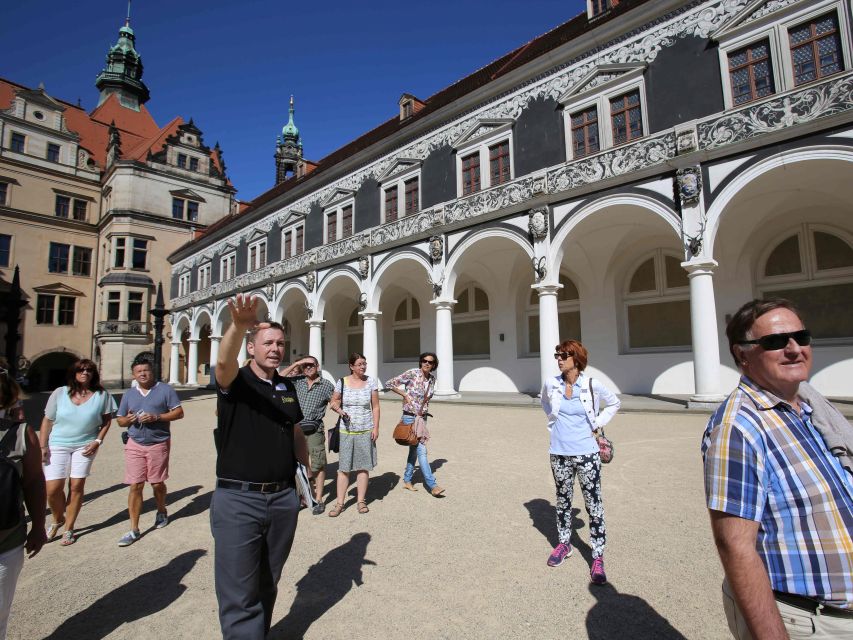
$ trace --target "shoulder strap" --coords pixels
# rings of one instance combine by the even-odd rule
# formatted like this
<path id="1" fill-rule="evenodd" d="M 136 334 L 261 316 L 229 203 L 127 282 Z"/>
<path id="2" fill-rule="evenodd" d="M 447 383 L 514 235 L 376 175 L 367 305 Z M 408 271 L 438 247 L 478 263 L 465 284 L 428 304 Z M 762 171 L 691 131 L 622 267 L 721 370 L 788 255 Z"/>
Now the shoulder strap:
<path id="1" fill-rule="evenodd" d="M 598 409 L 596 401 L 596 397 L 593 388 L 593 379 L 590 375 L 588 382 L 589 390 L 593 407 L 594 414 L 597 416 L 598 414 Z M 603 428 L 602 431 L 603 433 Z"/>

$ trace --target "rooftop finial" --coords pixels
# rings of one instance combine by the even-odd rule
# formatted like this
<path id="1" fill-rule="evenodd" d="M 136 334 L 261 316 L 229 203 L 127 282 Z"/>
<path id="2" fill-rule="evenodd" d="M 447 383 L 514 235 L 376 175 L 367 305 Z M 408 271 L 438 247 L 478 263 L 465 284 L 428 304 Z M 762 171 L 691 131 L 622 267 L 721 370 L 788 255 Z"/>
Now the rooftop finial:
<path id="1" fill-rule="evenodd" d="M 128 0 L 128 4 L 126 20 L 126 25 L 124 26 L 129 26 L 130 24 L 131 2 L 131 0 Z"/>

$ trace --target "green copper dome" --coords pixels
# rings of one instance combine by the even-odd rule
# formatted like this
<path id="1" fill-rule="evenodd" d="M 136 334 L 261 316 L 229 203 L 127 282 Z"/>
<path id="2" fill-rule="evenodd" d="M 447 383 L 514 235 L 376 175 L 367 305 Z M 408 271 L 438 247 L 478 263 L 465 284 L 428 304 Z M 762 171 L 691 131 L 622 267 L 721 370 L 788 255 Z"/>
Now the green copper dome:
<path id="1" fill-rule="evenodd" d="M 299 141 L 298 140 L 300 136 L 299 131 L 294 122 L 294 101 L 292 95 L 290 99 L 289 118 L 288 122 L 282 129 L 282 140 L 292 139 Z"/>

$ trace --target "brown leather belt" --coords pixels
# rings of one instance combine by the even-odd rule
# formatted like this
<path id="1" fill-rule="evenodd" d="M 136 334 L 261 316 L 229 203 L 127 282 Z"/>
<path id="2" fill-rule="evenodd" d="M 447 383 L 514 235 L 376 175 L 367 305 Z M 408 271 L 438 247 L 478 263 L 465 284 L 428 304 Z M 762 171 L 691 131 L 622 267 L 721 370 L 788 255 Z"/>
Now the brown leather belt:
<path id="1" fill-rule="evenodd" d="M 777 591 L 774 590 L 774 596 L 777 601 L 782 602 L 791 606 L 814 614 L 834 617 L 853 618 L 853 610 L 844 609 L 823 603 L 815 599 L 800 595 Z"/>

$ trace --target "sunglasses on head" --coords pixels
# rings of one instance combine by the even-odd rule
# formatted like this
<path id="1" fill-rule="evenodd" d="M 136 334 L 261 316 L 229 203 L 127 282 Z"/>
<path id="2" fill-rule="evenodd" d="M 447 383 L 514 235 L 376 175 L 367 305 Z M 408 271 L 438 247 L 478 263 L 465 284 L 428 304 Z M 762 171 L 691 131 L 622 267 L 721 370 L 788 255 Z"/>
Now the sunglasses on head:
<path id="1" fill-rule="evenodd" d="M 811 342 L 812 337 L 809 329 L 803 329 L 795 332 L 769 334 L 753 340 L 743 340 L 738 342 L 738 344 L 756 344 L 766 351 L 773 351 L 782 349 L 786 347 L 792 337 L 799 346 L 808 346 Z"/>
<path id="2" fill-rule="evenodd" d="M 573 352 L 568 352 L 562 351 L 564 352 L 557 352 L 554 354 L 554 358 L 558 360 L 565 360 L 571 357 L 575 357 Z"/>
<path id="3" fill-rule="evenodd" d="M 436 361 L 431 359 L 421 359 L 420 362 L 422 363 L 426 363 L 431 365 L 435 365 L 436 363 Z"/>

